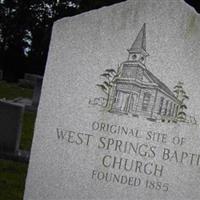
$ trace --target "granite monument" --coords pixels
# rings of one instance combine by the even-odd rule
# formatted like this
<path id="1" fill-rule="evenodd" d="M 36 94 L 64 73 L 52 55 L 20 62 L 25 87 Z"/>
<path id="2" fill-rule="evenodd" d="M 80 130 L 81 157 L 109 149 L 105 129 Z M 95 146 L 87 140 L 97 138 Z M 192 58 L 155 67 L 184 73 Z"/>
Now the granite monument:
<path id="1" fill-rule="evenodd" d="M 200 100 L 200 76 L 200 16 L 182 0 L 128 0 L 128 1 L 60 20 L 54 26 L 37 118 L 25 191 L 24 200 L 128 200 L 132 199 L 143 200 L 197 200 L 200 196 L 199 186 L 200 182 Z"/>

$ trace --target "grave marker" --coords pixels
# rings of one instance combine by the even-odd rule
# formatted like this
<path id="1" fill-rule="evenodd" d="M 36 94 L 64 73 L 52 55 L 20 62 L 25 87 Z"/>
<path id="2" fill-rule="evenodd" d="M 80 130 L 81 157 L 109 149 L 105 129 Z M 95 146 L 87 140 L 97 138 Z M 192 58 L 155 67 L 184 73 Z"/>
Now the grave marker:
<path id="1" fill-rule="evenodd" d="M 15 103 L 6 102 L 0 101 L 0 151 L 6 153 L 15 153 L 19 150 L 20 138 L 21 136 L 22 122 L 24 110 L 24 108 L 22 105 Z"/>
<path id="2" fill-rule="evenodd" d="M 151 199 L 160 200 L 199 200 L 200 192 L 199 188 L 200 180 L 199 172 L 200 160 L 200 102 L 199 76 L 200 50 L 198 42 L 200 39 L 200 18 L 194 11 L 181 0 L 134 0 L 130 0 L 125 2 L 58 21 L 54 24 L 53 33 L 36 124 L 24 200 L 80 200 L 84 199 L 93 200 L 122 200 L 136 199 L 147 200 Z"/>
<path id="3" fill-rule="evenodd" d="M 33 95 L 32 102 L 32 106 L 37 107 L 39 103 L 40 99 L 42 85 L 43 77 L 41 76 L 37 76 L 36 75 L 35 80 Z"/>
<path id="4" fill-rule="evenodd" d="M 0 70 L 0 81 L 3 80 L 3 70 Z"/>

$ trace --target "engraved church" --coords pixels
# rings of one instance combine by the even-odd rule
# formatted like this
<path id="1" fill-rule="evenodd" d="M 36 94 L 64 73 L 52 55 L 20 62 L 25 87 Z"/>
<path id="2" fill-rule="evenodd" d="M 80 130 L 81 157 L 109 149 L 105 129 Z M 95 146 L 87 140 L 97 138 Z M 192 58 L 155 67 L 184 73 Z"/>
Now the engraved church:
<path id="1" fill-rule="evenodd" d="M 146 28 L 145 24 L 144 24 L 131 47 L 128 51 L 129 55 L 127 61 L 121 63 L 119 75 L 113 80 L 113 85 L 108 99 L 108 103 L 109 111 L 119 114 L 128 114 L 136 117 L 143 116 L 148 119 L 154 121 L 160 120 L 163 121 L 168 121 L 168 122 L 176 120 L 177 114 L 179 108 L 180 102 L 169 88 L 154 75 L 150 72 L 146 66 L 146 59 L 149 55 L 146 50 Z"/>

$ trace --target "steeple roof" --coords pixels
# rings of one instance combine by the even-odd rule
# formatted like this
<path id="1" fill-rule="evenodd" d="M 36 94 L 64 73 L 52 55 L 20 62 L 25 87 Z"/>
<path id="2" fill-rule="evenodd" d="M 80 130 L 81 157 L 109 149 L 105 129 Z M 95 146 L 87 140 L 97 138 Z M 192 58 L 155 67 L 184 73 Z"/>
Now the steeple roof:
<path id="1" fill-rule="evenodd" d="M 128 53 L 141 53 L 145 55 L 146 56 L 150 55 L 146 52 L 146 25 L 145 23 L 137 36 L 136 39 L 131 47 L 128 51 L 130 52 Z"/>

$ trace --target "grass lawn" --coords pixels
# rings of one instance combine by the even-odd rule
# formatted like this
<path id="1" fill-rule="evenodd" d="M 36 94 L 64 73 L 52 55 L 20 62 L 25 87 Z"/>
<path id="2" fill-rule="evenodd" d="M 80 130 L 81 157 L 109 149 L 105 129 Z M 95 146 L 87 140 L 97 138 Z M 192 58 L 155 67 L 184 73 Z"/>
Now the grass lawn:
<path id="1" fill-rule="evenodd" d="M 22 131 L 20 147 L 21 150 L 30 150 L 31 148 L 33 134 L 34 128 L 34 124 L 36 116 L 36 113 L 32 112 L 25 112 L 24 115 Z"/>
<path id="2" fill-rule="evenodd" d="M 27 164 L 10 161 L 4 160 L 0 160 L 0 200 L 22 200 L 23 198 L 24 188 L 28 165 Z M 20 149 L 25 150 L 30 150 L 32 141 L 34 125 L 36 114 L 37 113 L 29 112 L 25 112 L 24 115 L 23 125 L 21 138 Z M 32 98 L 32 92 L 34 92 L 30 89 L 26 89 L 18 87 L 17 84 L 12 84 L 4 82 L 0 82 L 0 98 L 13 99 L 18 97 L 31 98 Z"/>
<path id="3" fill-rule="evenodd" d="M 31 98 L 33 93 L 32 89 L 30 89 L 18 87 L 18 85 L 13 83 L 7 83 L 3 81 L 1 82 L 0 83 L 0 98 L 13 99 L 18 97 Z"/>
<path id="4" fill-rule="evenodd" d="M 25 181 L 27 170 L 27 164 L 19 163 L 11 161 L 8 161 L 0 160 L 0 200 L 22 200 L 23 198 L 23 193 L 24 189 Z"/>

